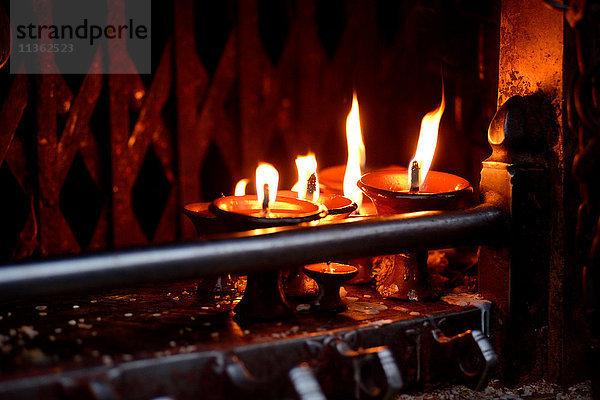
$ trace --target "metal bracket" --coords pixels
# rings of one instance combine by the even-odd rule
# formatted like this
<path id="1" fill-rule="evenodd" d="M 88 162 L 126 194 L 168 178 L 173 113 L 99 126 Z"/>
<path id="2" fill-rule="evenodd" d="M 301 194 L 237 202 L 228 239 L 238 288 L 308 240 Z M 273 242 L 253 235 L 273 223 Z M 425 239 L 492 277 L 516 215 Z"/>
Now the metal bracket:
<path id="1" fill-rule="evenodd" d="M 403 380 L 391 350 L 386 346 L 381 346 L 364 349 L 360 348 L 356 350 L 352 349 L 345 340 L 335 337 L 331 337 L 325 340 L 323 358 L 317 372 L 322 381 L 327 382 L 327 392 L 343 398 L 368 399 L 393 399 L 399 393 L 403 386 Z M 353 388 L 346 384 L 353 381 Z"/>
<path id="2" fill-rule="evenodd" d="M 434 340 L 433 353 L 439 356 L 440 354 L 444 355 L 443 359 L 449 367 L 444 369 L 443 373 L 453 375 L 460 382 L 464 382 L 471 386 L 476 390 L 480 390 L 484 388 L 490 380 L 492 372 L 498 363 L 498 358 L 488 338 L 479 330 L 469 331 L 452 337 L 448 337 L 439 329 L 433 329 L 431 333 Z"/>
<path id="3" fill-rule="evenodd" d="M 226 363 L 224 370 L 227 380 L 233 385 L 226 389 L 226 398 L 236 398 L 245 397 L 267 399 L 279 399 L 283 396 L 287 398 L 291 395 L 300 400 L 325 400 L 326 398 L 317 379 L 314 374 L 311 368 L 305 363 L 293 368 L 286 374 L 280 370 L 274 371 L 272 376 L 264 378 L 260 378 L 250 372 L 243 361 L 234 355 Z M 291 389 L 294 393 L 289 393 Z"/>
<path id="4" fill-rule="evenodd" d="M 299 400 L 327 400 L 321 389 L 320 385 L 313 372 L 307 364 L 303 364 L 299 366 L 291 369 L 288 375 Z"/>

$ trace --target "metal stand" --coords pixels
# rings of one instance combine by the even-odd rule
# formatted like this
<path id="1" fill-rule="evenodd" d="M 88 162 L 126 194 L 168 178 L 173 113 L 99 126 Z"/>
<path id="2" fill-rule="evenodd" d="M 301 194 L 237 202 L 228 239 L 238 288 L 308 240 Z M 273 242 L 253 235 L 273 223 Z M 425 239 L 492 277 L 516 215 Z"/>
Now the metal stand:
<path id="1" fill-rule="evenodd" d="M 275 271 L 268 272 L 249 274 L 247 282 L 246 290 L 242 299 L 234 309 L 237 317 L 244 321 L 268 321 L 284 319 L 292 316 L 293 312 L 286 300 L 283 291 L 280 276 L 280 272 Z"/>
<path id="2" fill-rule="evenodd" d="M 377 259 L 378 269 L 376 288 L 382 296 L 408 301 L 422 301 L 433 300 L 439 297 L 439 293 L 432 283 L 427 266 L 428 251 L 422 251 L 417 253 L 399 254 L 380 257 Z"/>

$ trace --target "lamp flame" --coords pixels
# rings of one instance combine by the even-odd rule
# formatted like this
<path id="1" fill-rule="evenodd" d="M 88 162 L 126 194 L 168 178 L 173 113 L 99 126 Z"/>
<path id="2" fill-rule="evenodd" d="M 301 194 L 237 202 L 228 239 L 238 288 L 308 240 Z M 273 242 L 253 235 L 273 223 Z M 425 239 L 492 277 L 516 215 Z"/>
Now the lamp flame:
<path id="1" fill-rule="evenodd" d="M 361 169 L 363 169 L 366 161 L 365 148 L 362 137 L 359 113 L 359 107 L 356 93 L 354 93 L 351 110 L 346 121 L 346 133 L 348 149 L 348 159 L 343 184 L 344 196 L 353 200 L 358 206 L 359 211 L 362 204 L 362 193 L 357 186 L 357 181 L 361 178 L 362 174 Z"/>
<path id="2" fill-rule="evenodd" d="M 445 109 L 445 102 L 444 89 L 442 85 L 442 95 L 441 102 L 438 108 L 426 114 L 422 119 L 417 149 L 413 158 L 409 164 L 409 171 L 412 170 L 413 162 L 417 161 L 419 169 L 419 177 L 417 186 L 421 186 L 425 180 L 430 168 L 436 149 L 440 121 Z M 411 186 L 411 173 L 409 172 L 408 177 L 408 185 Z"/>
<path id="3" fill-rule="evenodd" d="M 256 176 L 255 180 L 257 197 L 259 204 L 263 204 L 265 197 L 265 190 L 268 190 L 268 204 L 267 208 L 270 208 L 275 202 L 277 194 L 279 178 L 279 173 L 271 164 L 265 163 L 260 163 L 256 170 Z"/>
<path id="4" fill-rule="evenodd" d="M 317 162 L 314 154 L 309 154 L 306 156 L 300 156 L 295 159 L 298 172 L 298 182 L 290 189 L 298 193 L 298 198 L 311 201 L 315 201 L 319 198 L 320 192 L 318 183 L 317 168 Z"/>
<path id="5" fill-rule="evenodd" d="M 235 187 L 234 195 L 237 196 L 244 196 L 246 193 L 246 187 L 249 182 L 249 179 L 242 179 L 238 181 Z"/>

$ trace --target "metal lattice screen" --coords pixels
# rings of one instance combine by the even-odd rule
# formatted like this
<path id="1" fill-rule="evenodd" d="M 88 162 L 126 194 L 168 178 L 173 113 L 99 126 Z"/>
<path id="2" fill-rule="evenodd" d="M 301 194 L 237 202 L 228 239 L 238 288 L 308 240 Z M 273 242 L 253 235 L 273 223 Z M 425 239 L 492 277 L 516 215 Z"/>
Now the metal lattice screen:
<path id="1" fill-rule="evenodd" d="M 172 2 L 153 2 L 152 75 L 125 76 L 113 75 L 9 75 L 6 66 L 0 73 L 0 168 L 1 208 L 6 216 L 2 228 L 2 260 L 69 253 L 176 240 L 193 236 L 193 227 L 178 212 L 184 204 L 231 192 L 236 179 L 252 175 L 257 161 L 270 161 L 280 170 L 284 186 L 293 184 L 295 155 L 313 151 L 322 167 L 345 163 L 346 154 L 344 129 L 353 89 L 358 92 L 369 166 L 407 162 L 414 151 L 421 117 L 439 103 L 440 73 L 443 68 L 448 105 L 439 142 L 441 148 L 453 149 L 437 156 L 436 164 L 478 182 L 479 164 L 487 150 L 486 127 L 495 110 L 497 69 L 497 2 L 289 0 L 251 0 L 204 2 L 180 0 Z M 90 61 L 90 71 L 106 59 L 131 63 L 124 48 L 99 51 Z M 122 0 L 107 0 L 108 6 L 121 11 L 120 19 L 127 13 Z M 52 0 L 32 0 L 51 11 Z"/>

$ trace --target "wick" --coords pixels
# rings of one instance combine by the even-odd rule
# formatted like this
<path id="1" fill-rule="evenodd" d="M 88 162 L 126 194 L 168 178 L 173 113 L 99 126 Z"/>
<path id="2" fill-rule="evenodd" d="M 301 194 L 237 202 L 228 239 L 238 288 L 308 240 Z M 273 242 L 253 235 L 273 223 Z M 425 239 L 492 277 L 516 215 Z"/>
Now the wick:
<path id="1" fill-rule="evenodd" d="M 307 182 L 307 187 L 305 199 L 312 199 L 315 192 L 317 188 L 317 180 L 316 175 L 314 172 L 309 178 Z"/>
<path id="2" fill-rule="evenodd" d="M 419 190 L 419 183 L 420 169 L 418 161 L 413 161 L 411 167 L 411 182 L 410 193 L 417 193 Z"/>
<path id="3" fill-rule="evenodd" d="M 264 195 L 262 205 L 262 210 L 264 215 L 268 214 L 269 203 L 270 199 L 269 191 L 269 187 L 268 183 L 265 183 L 263 187 L 263 191 Z"/>

